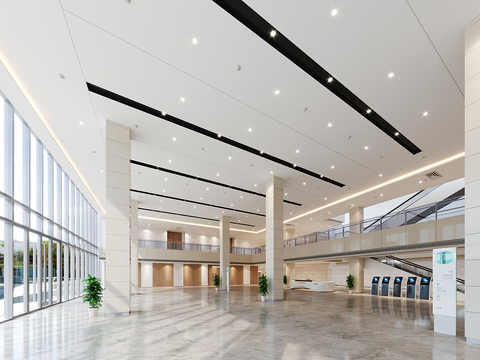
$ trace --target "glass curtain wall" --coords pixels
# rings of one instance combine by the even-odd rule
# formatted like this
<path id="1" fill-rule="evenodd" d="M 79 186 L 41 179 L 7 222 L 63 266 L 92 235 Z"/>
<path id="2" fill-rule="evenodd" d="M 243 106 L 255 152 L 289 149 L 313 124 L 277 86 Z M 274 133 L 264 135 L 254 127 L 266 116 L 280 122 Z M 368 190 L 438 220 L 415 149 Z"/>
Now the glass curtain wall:
<path id="1" fill-rule="evenodd" d="M 95 265 L 98 261 L 98 216 L 95 210 L 53 157 L 0 91 L 0 322 L 37 309 L 79 297 L 81 288 L 81 281 L 90 273 L 94 273 Z"/>

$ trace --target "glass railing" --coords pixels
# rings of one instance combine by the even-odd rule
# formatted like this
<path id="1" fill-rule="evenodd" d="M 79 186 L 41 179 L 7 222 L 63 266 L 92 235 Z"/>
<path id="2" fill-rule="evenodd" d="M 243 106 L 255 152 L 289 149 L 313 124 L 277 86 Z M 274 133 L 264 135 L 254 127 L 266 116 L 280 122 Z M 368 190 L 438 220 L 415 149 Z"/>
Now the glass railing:
<path id="1" fill-rule="evenodd" d="M 351 224 L 328 229 L 318 232 L 305 235 L 290 239 L 284 241 L 284 248 L 293 247 L 323 241 L 346 237 L 380 230 L 384 230 L 417 223 L 440 219 L 456 216 L 464 214 L 465 198 L 462 196 L 455 198 L 444 200 L 439 202 L 378 217 Z M 211 252 L 219 253 L 220 249 L 218 245 L 209 245 L 148 240 L 139 240 L 139 248 L 145 248 L 192 251 Z M 265 252 L 265 246 L 250 248 L 231 247 L 231 253 L 251 255 L 257 254 Z"/>

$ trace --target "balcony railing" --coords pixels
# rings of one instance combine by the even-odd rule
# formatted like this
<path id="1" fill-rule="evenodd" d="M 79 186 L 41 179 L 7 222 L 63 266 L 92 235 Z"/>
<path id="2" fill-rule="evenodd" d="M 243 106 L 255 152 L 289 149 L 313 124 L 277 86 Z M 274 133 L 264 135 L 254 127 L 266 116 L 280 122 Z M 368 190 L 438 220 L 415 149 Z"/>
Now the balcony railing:
<path id="1" fill-rule="evenodd" d="M 452 217 L 464 214 L 465 198 L 462 196 L 455 198 L 444 200 L 439 202 L 378 217 L 347 225 L 337 227 L 305 235 L 290 239 L 284 241 L 284 248 L 293 247 L 321 241 L 326 241 L 380 230 L 384 230 L 428 221 Z M 220 249 L 218 245 L 209 245 L 147 240 L 139 240 L 139 248 L 145 248 L 192 251 L 211 252 L 219 253 Z M 260 247 L 250 248 L 231 247 L 231 253 L 252 255 L 266 252 L 264 245 Z"/>

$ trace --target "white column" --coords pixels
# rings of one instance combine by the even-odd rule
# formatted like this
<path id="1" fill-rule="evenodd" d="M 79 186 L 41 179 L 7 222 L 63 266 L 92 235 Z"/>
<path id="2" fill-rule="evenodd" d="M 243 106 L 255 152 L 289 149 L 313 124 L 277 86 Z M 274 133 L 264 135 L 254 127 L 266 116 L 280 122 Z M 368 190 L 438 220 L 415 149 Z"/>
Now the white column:
<path id="1" fill-rule="evenodd" d="M 131 152 L 130 137 L 130 129 L 126 127 L 107 120 L 106 127 L 106 244 L 105 252 L 106 256 L 106 284 L 105 301 L 107 314 L 114 313 L 130 313 L 130 307 L 130 223 L 130 156 Z"/>
<path id="2" fill-rule="evenodd" d="M 208 264 L 202 264 L 201 267 L 201 285 L 204 286 L 208 286 Z"/>
<path id="3" fill-rule="evenodd" d="M 465 160 L 465 335 L 467 341 L 480 342 L 480 281 L 478 275 L 480 271 L 480 224 L 478 220 L 480 213 L 480 160 L 480 54 L 480 16 L 466 26 L 465 33 Z"/>
<path id="4" fill-rule="evenodd" d="M 363 293 L 364 291 L 364 275 L 365 259 L 363 258 L 352 258 L 350 259 L 349 260 L 349 273 L 354 276 L 355 282 L 355 288 L 353 292 L 356 293 Z"/>
<path id="5" fill-rule="evenodd" d="M 364 208 L 362 207 L 356 207 L 349 210 L 349 222 L 350 224 L 354 224 L 364 220 Z M 364 223 L 351 226 L 353 225 L 350 225 L 350 234 L 359 234 L 363 233 L 363 224 Z"/>
<path id="6" fill-rule="evenodd" d="M 227 268 L 230 267 L 230 217 L 226 216 L 222 216 L 220 220 L 220 290 L 227 290 Z"/>
<path id="7" fill-rule="evenodd" d="M 131 252 L 131 294 L 138 294 L 138 201 L 131 201 L 130 216 L 130 232 L 131 240 L 130 244 Z"/>
<path id="8" fill-rule="evenodd" d="M 284 179 L 274 176 L 267 180 L 266 187 L 266 274 L 269 284 L 269 289 L 268 300 L 279 301 L 283 300 L 283 220 L 284 216 L 283 211 L 283 192 Z"/>
<path id="9" fill-rule="evenodd" d="M 295 263 L 293 262 L 289 262 L 291 263 L 286 263 L 286 268 L 287 284 L 289 287 L 290 281 L 295 280 Z"/>
<path id="10" fill-rule="evenodd" d="M 245 285 L 250 284 L 250 265 L 244 265 L 243 272 L 243 284 Z"/>

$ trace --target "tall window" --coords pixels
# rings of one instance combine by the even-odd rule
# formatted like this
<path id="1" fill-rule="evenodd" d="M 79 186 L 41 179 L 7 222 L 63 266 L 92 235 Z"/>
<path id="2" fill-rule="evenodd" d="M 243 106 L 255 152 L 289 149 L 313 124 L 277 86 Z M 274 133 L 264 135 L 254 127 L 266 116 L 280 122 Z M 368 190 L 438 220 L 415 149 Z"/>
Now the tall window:
<path id="1" fill-rule="evenodd" d="M 0 92 L 0 322 L 16 316 L 79 296 L 80 282 L 88 273 L 93 271 L 97 267 L 83 259 L 90 259 L 94 263 L 98 262 L 98 252 L 97 233 L 98 216 L 95 210 L 69 177 L 4 96 Z"/>

